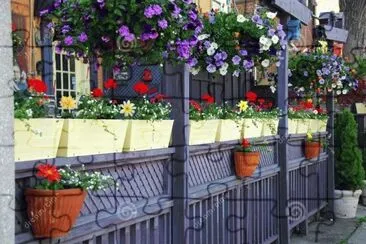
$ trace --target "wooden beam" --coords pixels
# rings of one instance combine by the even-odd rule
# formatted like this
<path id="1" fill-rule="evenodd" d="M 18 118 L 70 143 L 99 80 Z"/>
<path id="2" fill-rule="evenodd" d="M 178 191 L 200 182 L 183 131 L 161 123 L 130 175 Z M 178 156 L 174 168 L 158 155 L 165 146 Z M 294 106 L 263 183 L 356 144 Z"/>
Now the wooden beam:
<path id="1" fill-rule="evenodd" d="M 334 96 L 334 92 L 327 94 L 326 109 L 327 107 L 328 116 L 327 131 L 329 136 L 328 139 L 328 144 L 327 151 L 328 155 L 327 168 L 327 199 L 328 203 L 327 207 L 329 213 L 334 213 L 334 200 L 335 178 L 335 142 L 334 132 L 335 120 L 335 111 Z"/>
<path id="2" fill-rule="evenodd" d="M 290 15 L 295 18 L 299 19 L 303 24 L 308 25 L 312 17 L 312 11 L 306 6 L 297 0 L 272 0 L 273 4 L 284 12 Z"/>
<path id="3" fill-rule="evenodd" d="M 324 26 L 327 40 L 330 40 L 339 42 L 346 43 L 348 36 L 348 31 L 344 29 L 333 27 L 329 25 L 326 25 Z"/>

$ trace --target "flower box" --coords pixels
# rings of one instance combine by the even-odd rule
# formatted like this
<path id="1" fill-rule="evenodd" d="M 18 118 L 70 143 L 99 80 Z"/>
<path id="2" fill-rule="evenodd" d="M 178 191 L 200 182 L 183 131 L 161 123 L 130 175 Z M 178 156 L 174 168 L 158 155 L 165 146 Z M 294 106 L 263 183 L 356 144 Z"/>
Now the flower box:
<path id="1" fill-rule="evenodd" d="M 317 131 L 320 132 L 326 132 L 327 130 L 327 120 L 318 120 L 318 127 Z"/>
<path id="2" fill-rule="evenodd" d="M 258 119 L 244 119 L 243 122 L 243 132 L 242 137 L 245 138 L 250 138 L 261 137 L 263 133 L 263 121 Z"/>
<path id="3" fill-rule="evenodd" d="M 174 120 L 157 120 L 153 121 L 145 120 L 130 120 L 129 123 L 125 143 L 123 149 L 125 151 L 130 151 L 145 150 L 154 149 L 165 148 L 169 147 L 172 131 Z"/>
<path id="4" fill-rule="evenodd" d="M 205 144 L 214 143 L 216 138 L 216 135 L 219 123 L 219 120 L 208 120 L 192 121 L 191 119 L 190 124 L 189 145 L 194 145 Z"/>
<path id="5" fill-rule="evenodd" d="M 305 133 L 309 132 L 310 120 L 308 119 L 298 119 L 297 134 L 307 134 Z"/>
<path id="6" fill-rule="evenodd" d="M 239 140 L 241 136 L 242 126 L 242 121 L 237 121 L 226 119 L 220 119 L 219 122 L 218 128 L 216 136 L 216 142 L 220 142 L 234 140 Z"/>
<path id="7" fill-rule="evenodd" d="M 53 119 L 42 118 L 38 119 L 34 119 L 24 120 L 14 119 L 14 145 L 15 161 L 23 161 L 44 159 L 56 157 L 58 145 L 59 145 L 61 133 L 64 121 L 63 119 Z"/>
<path id="8" fill-rule="evenodd" d="M 315 119 L 309 119 L 308 121 L 309 127 L 308 132 L 312 133 L 316 133 L 318 132 L 319 124 L 319 120 Z"/>
<path id="9" fill-rule="evenodd" d="M 296 119 L 289 119 L 288 122 L 288 134 L 297 134 L 298 125 L 299 121 Z"/>
<path id="10" fill-rule="evenodd" d="M 278 119 L 266 119 L 262 121 L 263 125 L 263 131 L 262 136 L 268 136 L 277 135 L 278 131 L 278 127 L 279 121 Z"/>
<path id="11" fill-rule="evenodd" d="M 109 153 L 122 152 L 123 147 L 128 124 L 128 120 L 103 120 L 81 119 L 65 119 L 58 151 L 56 156 L 66 157 L 88 155 Z"/>

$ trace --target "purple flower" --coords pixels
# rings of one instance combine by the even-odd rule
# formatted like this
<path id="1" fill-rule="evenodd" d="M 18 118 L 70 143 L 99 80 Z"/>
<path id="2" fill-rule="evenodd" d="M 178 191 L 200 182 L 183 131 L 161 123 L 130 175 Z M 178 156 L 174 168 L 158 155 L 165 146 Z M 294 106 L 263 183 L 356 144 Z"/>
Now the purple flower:
<path id="1" fill-rule="evenodd" d="M 187 59 L 190 57 L 190 46 L 188 41 L 186 40 L 182 41 L 178 41 L 177 44 L 177 50 L 179 57 L 180 57 L 186 60 Z"/>
<path id="2" fill-rule="evenodd" d="M 228 56 L 226 52 L 224 50 L 222 53 L 222 59 L 225 60 L 226 60 Z"/>
<path id="3" fill-rule="evenodd" d="M 217 60 L 215 64 L 217 64 L 215 65 L 219 67 L 223 65 L 224 63 L 224 61 L 220 60 L 218 62 Z"/>
<path id="4" fill-rule="evenodd" d="M 196 64 L 197 66 L 198 60 L 195 58 L 189 58 L 187 62 L 187 63 L 190 67 L 194 67 Z"/>
<path id="5" fill-rule="evenodd" d="M 155 4 L 151 5 L 150 5 L 144 10 L 144 14 L 146 18 L 152 18 L 152 17 L 157 15 L 161 15 L 162 11 L 162 9 L 159 5 Z"/>
<path id="6" fill-rule="evenodd" d="M 181 11 L 181 9 L 175 4 L 173 4 L 173 10 L 172 15 L 174 18 L 178 18 Z"/>
<path id="7" fill-rule="evenodd" d="M 283 30 L 283 25 L 282 24 L 278 24 L 277 27 L 277 31 L 279 31 Z"/>
<path id="8" fill-rule="evenodd" d="M 192 2 L 192 0 L 182 0 L 183 2 L 187 4 L 191 4 Z"/>
<path id="9" fill-rule="evenodd" d="M 51 22 L 47 24 L 47 28 L 50 29 L 52 29 L 54 26 L 55 25 Z"/>
<path id="10" fill-rule="evenodd" d="M 165 59 L 168 58 L 169 55 L 167 51 L 163 51 L 162 53 L 162 57 Z"/>
<path id="11" fill-rule="evenodd" d="M 64 34 L 68 33 L 71 29 L 69 25 L 64 25 L 63 27 L 62 25 L 61 32 Z"/>
<path id="12" fill-rule="evenodd" d="M 88 37 L 86 33 L 84 32 L 83 32 L 78 36 L 78 40 L 81 42 L 86 42 L 88 39 Z"/>
<path id="13" fill-rule="evenodd" d="M 216 72 L 216 66 L 212 64 L 209 64 L 206 68 L 206 69 L 209 73 L 213 73 Z"/>
<path id="14" fill-rule="evenodd" d="M 214 12 L 210 12 L 209 17 L 209 23 L 214 24 L 215 22 L 215 13 Z"/>
<path id="15" fill-rule="evenodd" d="M 222 53 L 219 52 L 215 54 L 214 57 L 215 61 L 217 62 L 223 60 L 223 56 Z"/>
<path id="16" fill-rule="evenodd" d="M 124 40 L 128 41 L 126 42 L 131 42 L 135 39 L 135 35 L 131 33 L 130 33 L 124 37 Z"/>
<path id="17" fill-rule="evenodd" d="M 157 38 L 158 37 L 158 33 L 155 31 L 151 31 L 153 32 L 148 32 L 142 33 L 140 37 L 142 39 L 140 40 L 146 41 L 152 39 L 152 40 Z"/>
<path id="18" fill-rule="evenodd" d="M 189 18 L 194 21 L 195 20 L 197 19 L 197 15 L 194 11 L 190 10 L 188 13 Z"/>
<path id="19" fill-rule="evenodd" d="M 102 41 L 106 43 L 110 41 L 110 38 L 107 36 L 103 36 L 101 37 Z"/>
<path id="20" fill-rule="evenodd" d="M 119 28 L 119 29 L 118 31 L 120 36 L 123 37 L 124 37 L 130 34 L 129 28 L 127 26 L 123 25 Z"/>
<path id="21" fill-rule="evenodd" d="M 233 65 L 234 64 L 235 65 L 239 65 L 241 60 L 240 56 L 236 55 L 232 58 Z"/>
<path id="22" fill-rule="evenodd" d="M 268 36 L 272 37 L 273 36 L 275 35 L 275 30 L 273 29 L 269 29 L 268 32 Z"/>
<path id="23" fill-rule="evenodd" d="M 115 74 L 120 73 L 120 69 L 121 70 L 119 66 L 115 65 L 113 68 L 113 73 Z"/>
<path id="24" fill-rule="evenodd" d="M 162 13 L 162 9 L 159 5 L 155 4 L 153 5 L 152 6 L 152 7 L 155 13 L 155 15 L 160 15 Z"/>
<path id="25" fill-rule="evenodd" d="M 158 26 L 162 29 L 164 30 L 165 29 L 168 27 L 168 23 L 166 19 L 163 19 L 158 21 Z"/>
<path id="26" fill-rule="evenodd" d="M 240 53 L 239 51 L 240 55 L 245 56 L 249 55 L 248 54 L 247 50 L 243 50 L 245 49 L 241 50 L 240 49 Z"/>
<path id="27" fill-rule="evenodd" d="M 58 1 L 55 1 L 53 5 L 54 5 L 55 8 L 58 8 L 61 4 L 61 0 L 56 0 Z"/>
<path id="28" fill-rule="evenodd" d="M 255 14 L 255 16 L 254 14 L 251 20 L 253 20 L 251 21 L 258 24 L 261 20 L 261 17 L 259 15 Z"/>
<path id="29" fill-rule="evenodd" d="M 73 43 L 73 38 L 70 36 L 66 36 L 64 40 L 64 43 L 68 46 L 72 45 Z"/>
<path id="30" fill-rule="evenodd" d="M 305 77 L 308 77 L 308 71 L 304 71 L 303 73 Z"/>
<path id="31" fill-rule="evenodd" d="M 206 48 L 208 49 L 211 45 L 212 44 L 208 41 L 206 41 L 203 43 L 205 47 Z"/>
<path id="32" fill-rule="evenodd" d="M 282 39 L 280 40 L 284 40 L 286 36 L 286 34 L 283 30 L 279 30 L 281 31 L 278 31 L 278 36 Z"/>
<path id="33" fill-rule="evenodd" d="M 39 13 L 41 17 L 49 13 L 49 10 L 47 9 L 43 9 L 45 10 L 41 10 Z"/>
<path id="34" fill-rule="evenodd" d="M 55 47 L 55 51 L 58 55 L 59 54 L 62 52 L 62 47 L 60 43 L 58 45 L 57 43 Z"/>
<path id="35" fill-rule="evenodd" d="M 243 62 L 243 66 L 246 70 L 250 70 L 254 65 L 254 64 L 253 60 L 249 60 L 248 62 L 248 60 L 244 60 Z"/>

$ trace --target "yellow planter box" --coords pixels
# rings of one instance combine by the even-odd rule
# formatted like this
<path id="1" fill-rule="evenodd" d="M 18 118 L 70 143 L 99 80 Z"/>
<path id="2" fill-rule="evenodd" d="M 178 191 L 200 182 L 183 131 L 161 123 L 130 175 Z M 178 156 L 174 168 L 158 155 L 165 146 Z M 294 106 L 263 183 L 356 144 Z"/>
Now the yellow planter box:
<path id="1" fill-rule="evenodd" d="M 123 149 L 124 151 L 128 151 L 147 150 L 152 149 L 165 148 L 169 147 L 172 131 L 174 120 L 159 120 L 155 121 L 141 120 L 130 120 L 129 124 L 125 143 Z"/>
<path id="2" fill-rule="evenodd" d="M 45 159 L 57 157 L 56 156 L 59 143 L 64 120 L 60 119 L 51 119 L 44 118 L 40 119 L 34 119 L 24 120 L 14 119 L 14 145 L 15 161 L 23 161 Z"/>
<path id="3" fill-rule="evenodd" d="M 191 119 L 190 124 L 189 145 L 194 145 L 205 144 L 214 143 L 216 138 L 216 135 L 219 123 L 219 120 L 212 120 L 192 121 Z"/>
<path id="4" fill-rule="evenodd" d="M 226 120 L 219 120 L 218 130 L 217 131 L 216 138 L 216 142 L 220 142 L 234 140 L 239 140 L 241 135 L 242 127 L 242 121 Z"/>
<path id="5" fill-rule="evenodd" d="M 243 130 L 242 137 L 245 138 L 250 138 L 261 137 L 263 133 L 263 121 L 258 119 L 243 119 Z"/>
<path id="6" fill-rule="evenodd" d="M 310 121 L 309 119 L 298 119 L 297 134 L 306 134 L 308 131 L 309 133 Z"/>
<path id="7" fill-rule="evenodd" d="M 268 136 L 277 135 L 278 133 L 278 128 L 279 120 L 277 119 L 267 119 L 263 120 L 263 131 L 262 136 Z"/>
<path id="8" fill-rule="evenodd" d="M 312 133 L 316 133 L 318 132 L 319 124 L 319 120 L 313 119 L 309 119 L 309 132 Z"/>
<path id="9" fill-rule="evenodd" d="M 56 156 L 65 157 L 100 154 L 109 153 L 122 152 L 123 147 L 128 124 L 128 120 L 103 120 L 81 119 L 66 119 L 63 128 L 59 148 Z"/>
<path id="10" fill-rule="evenodd" d="M 318 132 L 326 132 L 327 128 L 327 120 L 318 120 Z"/>
<path id="11" fill-rule="evenodd" d="M 296 119 L 289 119 L 288 122 L 288 134 L 297 134 L 298 120 Z"/>

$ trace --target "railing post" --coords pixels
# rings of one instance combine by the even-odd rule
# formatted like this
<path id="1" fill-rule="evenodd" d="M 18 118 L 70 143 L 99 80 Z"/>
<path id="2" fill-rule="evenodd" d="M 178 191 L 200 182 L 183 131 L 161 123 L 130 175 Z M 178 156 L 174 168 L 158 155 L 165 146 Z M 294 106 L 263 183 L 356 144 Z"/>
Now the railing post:
<path id="1" fill-rule="evenodd" d="M 52 36 L 51 31 L 47 28 L 47 24 L 43 18 L 41 21 L 41 35 L 42 45 L 41 49 L 42 55 L 42 77 L 45 82 L 47 85 L 47 94 L 53 96 L 55 95 L 55 93 L 53 81 L 53 57 Z"/>
<path id="2" fill-rule="evenodd" d="M 288 160 L 288 49 L 287 44 L 285 50 L 282 51 L 281 60 L 280 66 L 278 70 L 278 83 L 277 92 L 278 106 L 281 112 L 281 115 L 279 123 L 279 162 L 280 166 L 279 183 L 280 181 L 279 190 L 279 217 L 280 215 L 279 224 L 279 236 L 280 238 L 279 243 L 284 244 L 290 243 L 289 216 L 288 217 L 289 187 Z M 281 18 L 281 22 L 284 26 L 287 24 L 288 16 L 286 15 Z"/>
<path id="3" fill-rule="evenodd" d="M 188 210 L 188 182 L 187 177 L 188 173 L 189 151 L 188 143 L 189 139 L 189 81 L 190 77 L 187 67 L 183 65 L 173 66 L 170 64 L 166 64 L 164 72 L 164 85 L 166 90 L 166 94 L 171 102 L 173 107 L 172 116 L 174 120 L 172 146 L 176 148 L 172 160 L 172 198 L 174 204 L 172 208 L 172 237 L 174 244 L 182 244 L 186 243 L 186 238 L 185 233 L 188 226 L 187 218 Z"/>
<path id="4" fill-rule="evenodd" d="M 335 117 L 334 94 L 333 92 L 327 94 L 327 99 L 326 106 L 328 113 L 329 116 L 327 125 L 328 139 L 328 146 L 327 151 L 328 155 L 327 164 L 327 192 L 328 210 L 330 213 L 334 213 L 334 194 L 335 184 L 334 180 L 335 174 L 334 169 L 335 171 L 335 157 L 334 155 L 335 151 L 334 135 Z"/>
<path id="5" fill-rule="evenodd" d="M 11 1 L 2 1 L 0 12 L 1 19 L 0 24 L 1 33 L 0 38 L 0 90 L 0 237 L 1 243 L 14 243 L 15 231 L 15 213 L 14 209 L 15 199 L 15 175 L 14 153 L 13 146 L 14 142 L 13 135 L 14 111 L 13 104 L 13 91 L 15 84 L 14 85 L 13 59 L 11 33 Z"/>

